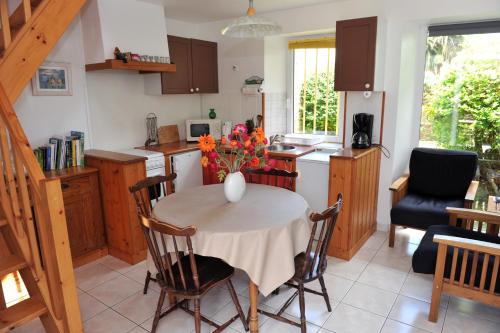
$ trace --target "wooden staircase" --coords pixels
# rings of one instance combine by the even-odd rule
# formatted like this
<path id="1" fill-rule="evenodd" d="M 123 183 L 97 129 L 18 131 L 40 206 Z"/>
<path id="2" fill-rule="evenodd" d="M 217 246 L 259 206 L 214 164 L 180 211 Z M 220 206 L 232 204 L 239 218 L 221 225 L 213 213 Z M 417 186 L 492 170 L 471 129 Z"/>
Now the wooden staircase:
<path id="1" fill-rule="evenodd" d="M 30 297 L 7 308 L 1 283 L 0 286 L 0 333 L 16 328 L 38 317 L 47 332 L 83 332 L 70 250 L 60 180 L 47 180 L 39 166 L 13 108 L 15 101 L 84 4 L 86 0 L 0 0 L 0 211 L 0 279 L 11 273 L 19 274 Z M 17 8 L 8 8 L 11 3 L 17 3 Z"/>

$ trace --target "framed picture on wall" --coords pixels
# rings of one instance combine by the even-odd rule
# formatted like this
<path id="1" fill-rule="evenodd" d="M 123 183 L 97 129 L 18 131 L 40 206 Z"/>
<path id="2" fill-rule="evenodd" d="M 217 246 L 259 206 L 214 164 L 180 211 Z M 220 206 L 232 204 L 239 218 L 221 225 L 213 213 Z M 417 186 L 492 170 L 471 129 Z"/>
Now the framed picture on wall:
<path id="1" fill-rule="evenodd" d="M 67 63 L 55 63 L 45 63 L 37 69 L 36 73 L 32 80 L 33 95 L 40 96 L 65 96 L 72 95 L 71 68 L 71 64 Z"/>

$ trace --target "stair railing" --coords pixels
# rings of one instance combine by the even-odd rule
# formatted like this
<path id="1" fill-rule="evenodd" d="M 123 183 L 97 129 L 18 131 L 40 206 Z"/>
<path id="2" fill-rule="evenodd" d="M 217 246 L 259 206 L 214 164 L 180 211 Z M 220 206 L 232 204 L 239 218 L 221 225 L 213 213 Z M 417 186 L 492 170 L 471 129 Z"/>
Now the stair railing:
<path id="1" fill-rule="evenodd" d="M 18 242 L 18 246 L 34 276 L 41 294 L 55 322 L 59 327 L 60 332 L 81 332 L 81 320 L 68 236 L 61 185 L 58 179 L 46 179 L 44 174 L 36 158 L 2 85 L 0 83 L 0 174 L 0 198 L 5 217 L 12 229 Z"/>

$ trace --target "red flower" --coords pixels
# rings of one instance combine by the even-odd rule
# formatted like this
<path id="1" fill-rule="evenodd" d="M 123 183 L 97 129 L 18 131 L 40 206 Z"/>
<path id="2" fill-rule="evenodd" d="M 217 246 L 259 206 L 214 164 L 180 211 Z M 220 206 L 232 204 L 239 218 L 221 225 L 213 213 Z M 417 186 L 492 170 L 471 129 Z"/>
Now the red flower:
<path id="1" fill-rule="evenodd" d="M 255 156 L 251 159 L 250 163 L 251 167 L 254 167 L 255 168 L 259 166 L 260 162 L 259 158 Z"/>
<path id="2" fill-rule="evenodd" d="M 211 159 L 214 159 L 218 157 L 220 155 L 215 151 L 210 152 L 208 153 L 208 157 Z"/>

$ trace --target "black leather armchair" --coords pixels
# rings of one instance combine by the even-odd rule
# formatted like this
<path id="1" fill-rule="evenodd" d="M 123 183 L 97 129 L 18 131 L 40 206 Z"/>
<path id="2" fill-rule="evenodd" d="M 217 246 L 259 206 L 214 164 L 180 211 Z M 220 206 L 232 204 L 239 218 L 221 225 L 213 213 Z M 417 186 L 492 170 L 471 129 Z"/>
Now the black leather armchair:
<path id="1" fill-rule="evenodd" d="M 410 160 L 410 174 L 397 179 L 390 188 L 392 192 L 391 227 L 390 225 L 389 247 L 393 247 L 396 226 L 401 226 L 418 229 L 425 230 L 432 225 L 448 225 L 447 207 L 471 208 L 478 186 L 478 182 L 473 180 L 477 167 L 477 154 L 473 152 L 459 151 L 441 149 L 415 148 L 412 152 Z"/>

